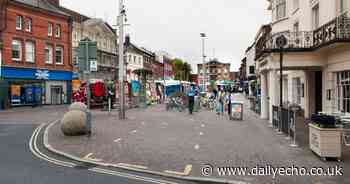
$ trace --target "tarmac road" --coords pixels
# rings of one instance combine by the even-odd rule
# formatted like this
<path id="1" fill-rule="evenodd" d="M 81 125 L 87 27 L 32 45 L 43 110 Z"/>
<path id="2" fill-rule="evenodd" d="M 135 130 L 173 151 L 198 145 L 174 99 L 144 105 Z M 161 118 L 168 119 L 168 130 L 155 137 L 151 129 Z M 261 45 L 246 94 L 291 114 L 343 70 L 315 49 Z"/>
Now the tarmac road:
<path id="1" fill-rule="evenodd" d="M 37 156 L 38 152 L 34 149 L 34 155 L 30 148 L 32 148 L 34 143 L 30 141 L 35 135 L 38 125 L 27 123 L 29 124 L 13 124 L 12 122 L 7 124 L 2 122 L 0 126 L 0 184 L 63 184 L 61 183 L 69 184 L 106 184 L 110 183 L 131 184 L 162 183 L 167 183 L 171 184 L 176 183 L 189 183 L 184 181 L 178 181 L 162 179 L 124 171 L 107 172 L 107 170 L 100 169 L 93 166 L 75 167 L 71 168 L 58 165 L 39 158 Z M 42 145 L 38 145 L 38 150 L 40 150 L 46 155 L 50 155 L 49 159 L 54 157 L 42 149 Z M 60 160 L 59 158 L 55 157 L 56 159 Z"/>

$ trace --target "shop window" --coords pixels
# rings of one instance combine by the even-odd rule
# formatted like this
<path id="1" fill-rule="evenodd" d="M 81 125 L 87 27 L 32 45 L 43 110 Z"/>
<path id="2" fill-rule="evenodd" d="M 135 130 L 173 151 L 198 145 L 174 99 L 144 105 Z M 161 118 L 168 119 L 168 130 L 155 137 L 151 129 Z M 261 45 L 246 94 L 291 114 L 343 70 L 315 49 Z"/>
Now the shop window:
<path id="1" fill-rule="evenodd" d="M 14 83 L 10 83 L 10 91 L 11 106 L 29 105 L 42 104 L 43 99 L 44 89 L 41 83 L 23 82 L 18 82 Z"/>
<path id="2" fill-rule="evenodd" d="M 56 38 L 60 38 L 61 36 L 61 25 L 57 24 L 56 27 L 56 33 L 55 34 Z"/>
<path id="3" fill-rule="evenodd" d="M 59 46 L 57 47 L 56 48 L 56 53 L 55 51 L 56 57 L 56 62 L 55 60 L 56 64 L 63 64 L 64 60 L 63 62 L 63 48 Z"/>
<path id="4" fill-rule="evenodd" d="M 16 18 L 16 30 L 22 30 L 22 16 L 17 15 Z"/>
<path id="5" fill-rule="evenodd" d="M 26 41 L 26 57 L 25 55 L 26 59 L 26 62 L 34 63 L 35 61 L 35 44 L 32 42 L 28 41 L 27 43 Z"/>
<path id="6" fill-rule="evenodd" d="M 53 34 L 53 24 L 52 23 L 48 23 L 48 36 L 52 36 Z"/>
<path id="7" fill-rule="evenodd" d="M 26 25 L 25 30 L 28 32 L 32 32 L 32 19 L 31 18 L 27 18 L 26 21 Z"/>
<path id="8" fill-rule="evenodd" d="M 12 43 L 12 60 L 17 61 L 21 61 L 22 57 L 22 45 L 21 41 L 17 40 L 13 40 Z"/>
<path id="9" fill-rule="evenodd" d="M 45 63 L 48 64 L 52 64 L 53 62 L 53 49 L 51 45 L 46 45 L 45 48 Z"/>

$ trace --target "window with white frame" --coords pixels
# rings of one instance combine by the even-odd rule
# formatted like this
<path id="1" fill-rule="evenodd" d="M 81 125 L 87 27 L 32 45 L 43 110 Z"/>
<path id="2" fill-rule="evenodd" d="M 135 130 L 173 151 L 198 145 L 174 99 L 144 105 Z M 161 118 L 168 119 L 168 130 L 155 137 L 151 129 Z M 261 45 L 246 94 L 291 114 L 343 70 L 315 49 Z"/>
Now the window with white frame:
<path id="1" fill-rule="evenodd" d="M 293 103 L 295 103 L 299 105 L 301 105 L 301 99 L 303 95 L 301 94 L 303 94 L 303 90 L 301 82 L 301 79 L 299 78 L 293 78 L 292 83 L 293 88 L 292 92 L 293 96 Z"/>
<path id="2" fill-rule="evenodd" d="M 26 62 L 33 63 L 35 62 L 35 44 L 33 42 L 29 41 L 28 40 L 25 44 L 25 50 L 26 48 L 25 52 L 26 54 L 25 56 Z"/>
<path id="3" fill-rule="evenodd" d="M 52 64 L 53 62 L 53 47 L 51 45 L 47 44 L 45 47 L 45 63 L 48 64 Z"/>
<path id="4" fill-rule="evenodd" d="M 316 29 L 319 27 L 319 4 L 315 5 L 312 9 L 312 18 L 313 28 Z"/>
<path id="5" fill-rule="evenodd" d="M 16 17 L 16 30 L 22 30 L 22 16 L 18 15 Z"/>
<path id="6" fill-rule="evenodd" d="M 62 64 L 64 63 L 63 58 L 64 58 L 63 55 L 63 47 L 59 46 L 57 46 L 55 52 L 55 59 L 56 57 L 55 63 L 58 64 Z"/>
<path id="7" fill-rule="evenodd" d="M 22 42 L 19 40 L 13 40 L 12 43 L 12 60 L 17 61 L 21 61 L 22 57 Z"/>
<path id="8" fill-rule="evenodd" d="M 286 17 L 286 0 L 275 0 L 273 1 L 272 2 L 272 6 L 273 20 L 276 21 L 281 19 L 285 17 Z"/>
<path id="9" fill-rule="evenodd" d="M 61 36 L 61 25 L 57 24 L 56 26 L 56 30 L 55 34 L 56 38 L 60 38 Z"/>
<path id="10" fill-rule="evenodd" d="M 348 113 L 350 113 L 350 71 L 343 71 L 341 72 L 336 72 L 335 74 L 336 82 L 336 86 L 334 98 L 336 105 L 336 110 L 338 111 L 342 111 Z"/>
<path id="11" fill-rule="evenodd" d="M 53 24 L 52 23 L 48 23 L 48 36 L 52 36 L 53 34 Z"/>
<path id="12" fill-rule="evenodd" d="M 27 32 L 32 32 L 32 19 L 30 18 L 26 18 L 26 22 L 25 29 Z"/>

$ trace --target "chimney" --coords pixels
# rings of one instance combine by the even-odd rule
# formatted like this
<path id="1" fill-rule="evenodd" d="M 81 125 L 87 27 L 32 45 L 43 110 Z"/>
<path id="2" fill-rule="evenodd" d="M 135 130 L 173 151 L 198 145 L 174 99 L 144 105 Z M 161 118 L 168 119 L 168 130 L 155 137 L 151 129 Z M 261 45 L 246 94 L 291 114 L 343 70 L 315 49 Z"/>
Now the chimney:
<path id="1" fill-rule="evenodd" d="M 57 7 L 61 6 L 60 5 L 60 0 L 48 0 L 46 1 L 53 5 Z"/>

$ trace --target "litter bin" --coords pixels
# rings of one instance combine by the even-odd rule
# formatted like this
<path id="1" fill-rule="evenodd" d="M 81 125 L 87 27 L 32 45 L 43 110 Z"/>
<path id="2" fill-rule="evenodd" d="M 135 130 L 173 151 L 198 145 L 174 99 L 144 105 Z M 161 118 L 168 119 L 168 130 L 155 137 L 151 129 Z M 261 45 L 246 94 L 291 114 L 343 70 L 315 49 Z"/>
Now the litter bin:
<path id="1" fill-rule="evenodd" d="M 231 118 L 229 119 L 234 120 L 241 120 L 242 122 L 243 118 L 243 104 L 245 103 L 238 101 L 234 101 L 232 102 L 231 103 Z"/>

